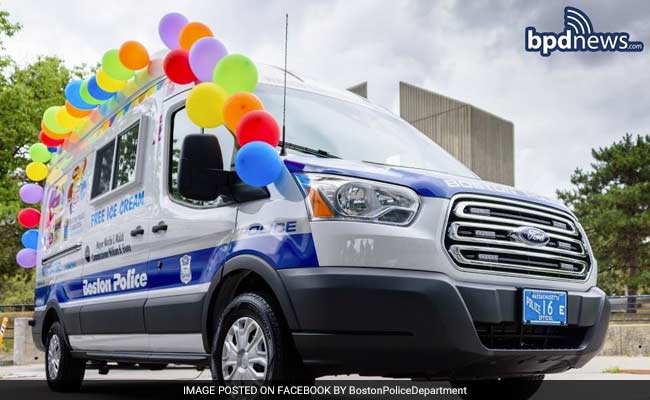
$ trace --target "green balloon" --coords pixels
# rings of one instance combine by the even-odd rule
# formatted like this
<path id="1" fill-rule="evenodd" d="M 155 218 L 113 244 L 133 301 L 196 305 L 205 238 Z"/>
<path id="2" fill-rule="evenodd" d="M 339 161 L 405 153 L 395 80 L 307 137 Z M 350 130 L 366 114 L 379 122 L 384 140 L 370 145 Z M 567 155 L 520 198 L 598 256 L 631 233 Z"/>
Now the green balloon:
<path id="1" fill-rule="evenodd" d="M 32 161 L 36 162 L 47 163 L 51 158 L 51 154 L 47 147 L 42 143 L 36 143 L 31 145 L 29 149 L 29 155 Z"/>
<path id="2" fill-rule="evenodd" d="M 213 71 L 213 82 L 225 89 L 227 93 L 231 95 L 237 92 L 254 92 L 258 81 L 258 73 L 255 65 L 248 57 L 238 54 L 231 54 L 222 58 L 216 65 Z"/>
<path id="3" fill-rule="evenodd" d="M 85 80 L 84 80 L 80 88 L 80 95 L 83 101 L 84 101 L 89 104 L 94 105 L 99 105 L 103 103 L 103 101 L 101 100 L 96 99 L 90 95 L 90 94 L 87 87 L 89 81 Z"/>
<path id="4" fill-rule="evenodd" d="M 133 76 L 135 72 L 129 69 L 122 65 L 119 58 L 119 49 L 111 49 L 105 53 L 103 57 L 101 62 L 102 70 L 112 78 L 121 81 L 125 81 L 129 79 Z"/>
<path id="5" fill-rule="evenodd" d="M 51 131 L 58 134 L 64 134 L 70 131 L 60 126 L 56 120 L 56 115 L 61 106 L 50 106 L 44 113 L 43 118 L 43 122 L 46 127 Z"/>

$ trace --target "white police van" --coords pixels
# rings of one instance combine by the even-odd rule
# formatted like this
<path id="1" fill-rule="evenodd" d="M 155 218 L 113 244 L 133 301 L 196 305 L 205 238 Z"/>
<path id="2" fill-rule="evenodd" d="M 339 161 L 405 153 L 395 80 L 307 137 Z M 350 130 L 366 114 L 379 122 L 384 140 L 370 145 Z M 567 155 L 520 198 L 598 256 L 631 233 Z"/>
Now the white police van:
<path id="1" fill-rule="evenodd" d="M 406 122 L 351 93 L 328 89 L 289 73 L 287 97 L 287 165 L 280 180 L 266 188 L 251 188 L 238 180 L 233 170 L 234 138 L 224 127 L 202 131 L 188 120 L 183 104 L 191 85 L 179 86 L 159 76 L 128 98 L 58 158 L 47 181 L 38 254 L 33 331 L 35 344 L 46 351 L 47 380 L 54 390 L 78 390 L 87 367 L 111 368 L 117 363 L 136 363 L 145 368 L 162 368 L 169 363 L 209 366 L 218 382 L 251 380 L 308 382 L 317 376 L 346 374 L 460 381 L 524 383 L 518 389 L 524 397 L 535 391 L 544 375 L 582 366 L 599 351 L 608 323 L 609 305 L 603 292 L 596 287 L 597 267 L 584 232 L 574 215 L 558 202 L 482 180 Z M 282 70 L 262 65 L 257 93 L 270 113 L 282 115 Z"/>

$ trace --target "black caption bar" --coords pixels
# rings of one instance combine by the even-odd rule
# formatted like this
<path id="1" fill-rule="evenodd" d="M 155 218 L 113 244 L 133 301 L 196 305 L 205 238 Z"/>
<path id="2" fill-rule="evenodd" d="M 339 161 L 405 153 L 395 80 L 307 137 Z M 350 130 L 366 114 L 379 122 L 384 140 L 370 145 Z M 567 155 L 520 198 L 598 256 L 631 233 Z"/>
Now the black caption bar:
<path id="1" fill-rule="evenodd" d="M 55 393 L 50 391 L 45 381 L 10 381 L 0 380 L 0 399 L 28 399 L 32 400 L 49 399 L 153 399 L 157 400 L 174 399 L 206 399 L 210 398 L 265 399 L 283 399 L 290 398 L 313 399 L 423 399 L 493 399 L 493 393 L 473 393 L 468 388 L 457 385 L 452 386 L 446 382 L 419 382 L 389 380 L 379 381 L 353 381 L 349 380 L 329 381 L 317 381 L 315 385 L 308 386 L 276 384 L 259 386 L 254 385 L 236 386 L 217 386 L 208 381 L 140 381 L 86 380 L 79 393 Z M 592 381 L 579 380 L 575 381 L 545 381 L 531 400 L 587 399 L 592 400 L 650 400 L 650 381 Z M 515 393 L 499 398 L 505 400 L 516 397 Z"/>

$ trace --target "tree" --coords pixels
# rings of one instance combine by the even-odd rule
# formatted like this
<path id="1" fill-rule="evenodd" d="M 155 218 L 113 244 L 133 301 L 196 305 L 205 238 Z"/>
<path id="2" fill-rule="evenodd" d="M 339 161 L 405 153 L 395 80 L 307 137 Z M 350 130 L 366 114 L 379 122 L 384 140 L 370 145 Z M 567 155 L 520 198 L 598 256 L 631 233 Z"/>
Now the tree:
<path id="1" fill-rule="evenodd" d="M 9 55 L 2 55 L 0 59 L 0 241 L 2 248 L 0 255 L 0 303 L 10 300 L 31 303 L 33 295 L 33 272 L 18 267 L 15 260 L 15 254 L 21 247 L 20 238 L 24 230 L 16 222 L 16 213 L 25 206 L 18 197 L 18 190 L 25 181 L 24 168 L 29 161 L 26 154 L 29 146 L 38 141 L 41 118 L 46 107 L 64 103 L 63 89 L 72 76 L 82 76 L 88 69 L 84 66 L 76 67 L 72 70 L 66 68 L 60 59 L 53 57 L 41 57 L 29 65 L 21 67 Z M 20 25 L 10 22 L 8 13 L 0 9 L 0 49 L 5 39 L 20 31 Z M 12 287 L 19 292 L 9 293 Z"/>
<path id="2" fill-rule="evenodd" d="M 571 177 L 572 189 L 557 192 L 559 198 L 565 202 L 575 213 L 585 228 L 596 258 L 599 263 L 599 285 L 611 294 L 641 294 L 650 292 L 650 136 L 633 136 L 627 133 L 621 140 L 607 147 L 591 150 L 594 161 L 589 172 L 577 168 Z"/>

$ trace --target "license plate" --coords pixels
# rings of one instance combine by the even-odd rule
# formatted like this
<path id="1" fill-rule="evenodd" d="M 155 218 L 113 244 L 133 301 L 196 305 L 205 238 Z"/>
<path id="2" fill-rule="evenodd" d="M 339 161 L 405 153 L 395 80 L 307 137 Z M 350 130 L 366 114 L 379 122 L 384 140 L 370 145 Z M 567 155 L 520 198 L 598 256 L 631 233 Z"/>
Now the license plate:
<path id="1" fill-rule="evenodd" d="M 538 290 L 532 289 L 523 289 L 523 323 L 534 325 L 566 325 L 567 317 L 567 293 L 559 291 Z"/>

